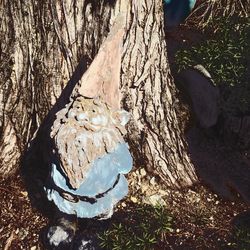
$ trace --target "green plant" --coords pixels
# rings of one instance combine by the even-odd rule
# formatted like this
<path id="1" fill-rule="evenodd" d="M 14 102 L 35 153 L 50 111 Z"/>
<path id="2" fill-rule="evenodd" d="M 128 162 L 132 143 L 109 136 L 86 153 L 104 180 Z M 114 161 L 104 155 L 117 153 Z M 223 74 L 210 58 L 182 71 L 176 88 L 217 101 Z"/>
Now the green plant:
<path id="1" fill-rule="evenodd" d="M 138 249 L 143 250 L 154 249 L 154 246 L 160 241 L 162 236 L 165 234 L 173 231 L 172 226 L 172 218 L 168 214 L 164 207 L 160 206 L 155 206 L 143 205 L 134 208 L 130 211 L 128 211 L 127 216 L 123 217 L 120 222 L 113 223 L 111 227 L 106 231 L 99 235 L 101 242 L 100 246 L 106 249 L 119 250 L 134 250 Z"/>
<path id="2" fill-rule="evenodd" d="M 192 211 L 190 211 L 190 222 L 196 225 L 201 226 L 205 226 L 209 223 L 209 219 L 210 215 L 206 209 L 204 207 L 200 206 L 194 206 Z"/>
<path id="3" fill-rule="evenodd" d="M 246 250 L 250 249 L 250 228 L 236 228 L 233 239 L 233 243 L 232 246 L 237 249 L 240 250 Z"/>
<path id="4" fill-rule="evenodd" d="M 249 73 L 250 61 L 250 46 L 249 42 L 250 38 L 250 25 L 249 18 L 234 16 L 217 19 L 214 19 L 217 29 L 213 30 L 213 22 L 211 22 L 207 29 L 211 34 L 212 29 L 214 34 L 211 38 L 187 50 L 179 50 L 176 55 L 176 62 L 178 71 L 192 67 L 198 64 L 202 64 L 210 73 L 215 83 L 220 87 L 222 96 L 224 103 L 223 107 L 225 110 L 235 114 L 240 114 L 250 112 L 250 78 Z"/>

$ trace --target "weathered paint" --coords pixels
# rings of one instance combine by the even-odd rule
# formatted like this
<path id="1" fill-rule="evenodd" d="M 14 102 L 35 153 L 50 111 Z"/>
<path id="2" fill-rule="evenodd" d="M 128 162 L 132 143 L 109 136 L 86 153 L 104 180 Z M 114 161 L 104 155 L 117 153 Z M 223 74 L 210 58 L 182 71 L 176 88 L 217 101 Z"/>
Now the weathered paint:
<path id="1" fill-rule="evenodd" d="M 57 118 L 54 122 L 50 135 L 54 142 L 55 147 L 54 150 L 56 153 L 55 157 L 60 158 L 61 168 L 66 175 L 70 184 L 73 188 L 78 189 L 86 177 L 86 174 L 95 160 L 105 155 L 106 153 L 113 152 L 119 143 L 124 143 L 123 135 L 126 133 L 125 125 L 129 119 L 129 113 L 124 110 L 114 110 L 98 99 L 86 98 L 82 96 L 78 96 L 75 100 L 65 106 L 65 108 L 59 111 L 56 116 Z"/>
<path id="2" fill-rule="evenodd" d="M 97 202 L 93 204 L 83 201 L 78 201 L 77 203 L 71 202 L 65 199 L 55 190 L 51 188 L 46 189 L 47 195 L 49 200 L 53 200 L 54 202 L 61 211 L 70 214 L 75 214 L 79 217 L 84 218 L 91 218 L 102 214 L 106 214 L 110 212 L 118 201 L 122 199 L 128 192 L 128 184 L 126 179 L 123 174 L 128 173 L 132 167 L 132 158 L 130 154 L 126 143 L 120 143 L 114 151 L 94 161 L 90 169 L 86 175 L 86 178 L 79 188 L 75 190 L 70 188 L 67 184 L 66 179 L 60 171 L 59 172 L 60 167 L 53 163 L 52 164 L 51 179 L 53 188 L 53 184 L 72 194 L 83 196 L 93 197 L 98 194 L 103 193 L 113 186 L 117 178 L 118 174 L 120 174 L 119 180 L 115 187 L 104 195 L 104 197 L 97 199 Z"/>

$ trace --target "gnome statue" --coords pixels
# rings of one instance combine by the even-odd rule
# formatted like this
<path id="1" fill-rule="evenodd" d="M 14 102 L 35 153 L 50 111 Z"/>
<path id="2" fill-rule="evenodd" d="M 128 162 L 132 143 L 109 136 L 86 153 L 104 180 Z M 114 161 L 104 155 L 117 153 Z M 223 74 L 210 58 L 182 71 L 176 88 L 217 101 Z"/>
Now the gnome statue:
<path id="1" fill-rule="evenodd" d="M 51 163 L 50 186 L 46 187 L 48 199 L 53 201 L 61 211 L 70 214 L 75 214 L 79 217 L 84 218 L 91 218 L 103 215 L 110 217 L 112 213 L 113 206 L 128 193 L 127 182 L 123 174 L 127 173 L 131 170 L 132 164 L 132 159 L 128 149 L 128 145 L 124 142 L 123 137 L 125 130 L 124 126 L 127 122 L 129 117 L 127 112 L 123 110 L 117 110 L 115 111 L 99 99 L 89 98 L 79 95 L 71 103 L 66 105 L 66 108 L 58 112 L 57 117 L 52 128 L 51 135 L 55 143 L 55 157 Z"/>
<path id="2" fill-rule="evenodd" d="M 113 213 L 113 209 L 117 203 L 128 193 L 128 184 L 124 175 L 130 171 L 132 167 L 132 158 L 130 154 L 128 144 L 124 141 L 123 137 L 126 133 L 125 126 L 129 119 L 129 113 L 120 108 L 120 91 L 119 87 L 122 49 L 122 44 L 124 29 L 121 24 L 123 20 L 121 16 L 115 23 L 110 33 L 104 42 L 94 60 L 73 90 L 69 102 L 63 108 L 56 112 L 54 121 L 50 131 L 50 138 L 52 142 L 52 146 L 49 164 L 51 169 L 47 184 L 44 188 L 48 199 L 54 202 L 56 206 L 63 214 L 80 218 L 90 218 L 105 219 L 110 217 Z M 57 225 L 49 228 L 46 236 L 50 246 L 54 249 L 71 243 L 76 229 L 64 218 L 59 221 Z"/>

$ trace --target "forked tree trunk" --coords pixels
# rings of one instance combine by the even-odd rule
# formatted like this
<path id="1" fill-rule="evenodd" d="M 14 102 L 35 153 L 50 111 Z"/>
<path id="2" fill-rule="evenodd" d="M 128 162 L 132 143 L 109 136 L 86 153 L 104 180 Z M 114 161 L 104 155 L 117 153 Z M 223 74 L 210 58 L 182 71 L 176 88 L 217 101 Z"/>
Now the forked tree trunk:
<path id="1" fill-rule="evenodd" d="M 162 0 L 127 1 L 123 0 L 85 0 L 81 1 L 69 0 L 56 1 L 48 0 L 39 1 L 3 0 L 1 4 L 0 63 L 1 84 L 0 89 L 0 111 L 1 141 L 0 170 L 3 178 L 16 170 L 19 157 L 24 148 L 65 86 L 80 61 L 80 71 L 84 72 L 97 53 L 100 46 L 105 38 L 117 15 L 122 11 L 126 16 L 126 34 L 124 38 L 120 87 L 122 96 L 122 107 L 131 113 L 132 119 L 128 127 L 128 135 L 127 139 L 134 157 L 136 166 L 145 166 L 148 170 L 157 174 L 170 187 L 181 187 L 190 185 L 197 180 L 193 167 L 188 157 L 176 115 L 175 96 L 175 89 L 168 65 L 166 49 L 166 43 L 164 37 Z M 17 146 L 13 147 L 16 142 Z"/>

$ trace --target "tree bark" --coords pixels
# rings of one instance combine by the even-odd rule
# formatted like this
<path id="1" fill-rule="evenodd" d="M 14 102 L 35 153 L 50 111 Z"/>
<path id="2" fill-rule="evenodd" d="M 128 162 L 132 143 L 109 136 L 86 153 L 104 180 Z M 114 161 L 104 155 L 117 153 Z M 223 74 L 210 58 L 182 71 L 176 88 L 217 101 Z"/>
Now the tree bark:
<path id="1" fill-rule="evenodd" d="M 16 171 L 21 153 L 46 115 L 60 95 L 77 66 L 81 73 L 74 75 L 76 82 L 92 61 L 119 13 L 123 12 L 126 17 L 126 33 L 124 37 L 120 89 L 122 98 L 121 106 L 132 114 L 132 119 L 128 126 L 128 133 L 127 140 L 134 157 L 136 167 L 144 166 L 151 172 L 158 175 L 168 186 L 177 188 L 192 185 L 197 179 L 194 169 L 189 159 L 176 114 L 176 94 L 167 59 L 167 47 L 164 33 L 162 0 L 127 1 L 123 0 L 85 0 L 81 1 L 69 0 L 56 1 L 48 0 L 39 1 L 1 0 L 0 67 L 1 80 L 0 89 L 0 120 L 2 148 L 0 158 L 1 162 L 0 171 L 3 177 L 7 177 Z M 68 90 L 72 91 L 73 87 Z"/>

